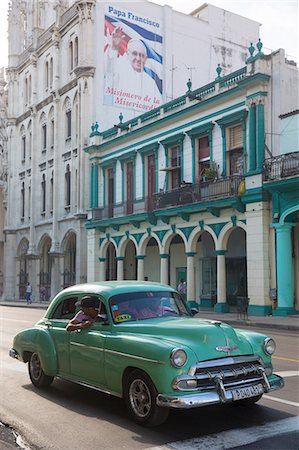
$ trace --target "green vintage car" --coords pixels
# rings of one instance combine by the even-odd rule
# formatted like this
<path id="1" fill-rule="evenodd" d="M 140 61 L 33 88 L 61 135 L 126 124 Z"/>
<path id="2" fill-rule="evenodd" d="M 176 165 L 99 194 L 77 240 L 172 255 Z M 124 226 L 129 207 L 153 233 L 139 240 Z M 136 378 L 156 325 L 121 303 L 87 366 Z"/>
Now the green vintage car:
<path id="1" fill-rule="evenodd" d="M 171 287 L 157 283 L 128 281 L 110 281 L 72 286 L 62 291 L 54 298 L 44 316 L 34 327 L 26 329 L 15 336 L 10 355 L 28 364 L 29 375 L 34 386 L 40 388 L 50 385 L 55 377 L 63 378 L 123 398 L 130 414 L 137 423 L 147 426 L 155 426 L 166 420 L 170 408 L 186 409 L 215 404 L 237 403 L 249 405 L 259 400 L 263 393 L 282 388 L 284 384 L 283 379 L 273 373 L 271 357 L 275 349 L 275 342 L 267 336 L 252 331 L 236 330 L 219 320 L 204 320 L 193 316 L 179 294 Z M 66 331 L 68 323 L 80 308 L 80 299 L 87 294 L 98 301 L 98 317 L 90 328 L 73 331 Z"/>

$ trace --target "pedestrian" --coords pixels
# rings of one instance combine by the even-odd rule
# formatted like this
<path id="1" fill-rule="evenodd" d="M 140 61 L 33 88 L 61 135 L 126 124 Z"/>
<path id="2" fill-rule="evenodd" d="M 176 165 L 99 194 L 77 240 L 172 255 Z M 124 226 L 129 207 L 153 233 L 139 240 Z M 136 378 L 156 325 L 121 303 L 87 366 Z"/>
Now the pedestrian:
<path id="1" fill-rule="evenodd" d="M 187 286 L 186 281 L 182 278 L 181 278 L 177 288 L 177 290 L 180 294 L 182 296 L 183 300 L 186 300 L 187 296 Z"/>
<path id="2" fill-rule="evenodd" d="M 40 289 L 40 302 L 46 301 L 46 290 L 45 286 L 41 286 Z"/>
<path id="3" fill-rule="evenodd" d="M 26 288 L 26 293 L 25 297 L 26 301 L 27 304 L 31 304 L 32 303 L 31 299 L 32 289 L 30 282 L 28 282 Z"/>

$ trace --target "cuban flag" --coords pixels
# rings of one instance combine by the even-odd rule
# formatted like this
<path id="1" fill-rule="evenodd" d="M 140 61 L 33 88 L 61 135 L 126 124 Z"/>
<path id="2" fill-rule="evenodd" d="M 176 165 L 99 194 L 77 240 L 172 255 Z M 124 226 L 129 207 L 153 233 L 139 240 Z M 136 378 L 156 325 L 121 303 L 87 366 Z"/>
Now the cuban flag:
<path id="1" fill-rule="evenodd" d="M 121 56 L 126 52 L 129 40 L 134 39 L 139 39 L 145 46 L 147 53 L 147 61 L 144 70 L 154 81 L 161 95 L 163 92 L 163 75 L 162 77 L 163 62 L 162 51 L 163 39 L 161 35 L 154 33 L 135 23 L 133 23 L 122 17 L 117 18 L 106 14 L 105 17 L 105 30 L 104 30 L 106 41 L 104 48 L 104 52 L 108 47 L 110 38 L 114 30 L 118 27 L 122 29 L 123 35 L 123 40 L 119 52 Z"/>

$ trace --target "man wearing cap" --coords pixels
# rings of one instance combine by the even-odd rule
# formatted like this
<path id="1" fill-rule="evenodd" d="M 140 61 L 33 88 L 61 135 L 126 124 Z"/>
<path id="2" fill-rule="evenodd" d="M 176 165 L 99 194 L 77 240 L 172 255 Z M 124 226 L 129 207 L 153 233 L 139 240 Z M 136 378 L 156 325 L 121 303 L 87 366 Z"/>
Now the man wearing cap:
<path id="1" fill-rule="evenodd" d="M 98 315 L 99 303 L 97 299 L 90 296 L 82 297 L 80 307 L 81 305 L 81 309 L 69 323 L 66 328 L 67 331 L 73 331 L 90 328 L 92 324 L 96 321 Z"/>

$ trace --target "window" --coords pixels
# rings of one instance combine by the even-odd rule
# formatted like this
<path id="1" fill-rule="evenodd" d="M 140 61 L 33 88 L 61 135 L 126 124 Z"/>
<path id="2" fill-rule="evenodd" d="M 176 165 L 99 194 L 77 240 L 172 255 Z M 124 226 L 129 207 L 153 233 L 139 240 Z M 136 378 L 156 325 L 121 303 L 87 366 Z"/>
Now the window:
<path id="1" fill-rule="evenodd" d="M 71 110 L 67 110 L 69 111 L 66 111 L 66 139 L 70 139 L 71 137 Z"/>
<path id="2" fill-rule="evenodd" d="M 54 134 L 55 130 L 54 123 L 54 119 L 52 119 L 50 123 L 50 146 L 52 150 L 54 147 Z"/>
<path id="3" fill-rule="evenodd" d="M 49 75 L 49 80 L 50 88 L 54 87 L 53 86 L 53 58 L 50 59 Z"/>
<path id="4" fill-rule="evenodd" d="M 198 139 L 198 155 L 199 175 L 199 179 L 201 180 L 204 174 L 205 170 L 206 169 L 210 167 L 210 153 L 209 138 L 208 136 L 204 136 Z"/>
<path id="5" fill-rule="evenodd" d="M 28 103 L 28 97 L 29 99 L 28 94 L 28 80 L 29 79 L 25 78 L 25 105 L 29 104 Z"/>
<path id="6" fill-rule="evenodd" d="M 49 65 L 48 61 L 46 61 L 45 66 L 45 86 L 46 90 L 48 90 L 49 84 Z"/>
<path id="7" fill-rule="evenodd" d="M 133 162 L 128 162 L 126 165 L 126 197 L 127 203 L 126 214 L 131 214 L 133 213 L 134 205 L 133 207 L 134 199 L 134 179 L 133 166 Z"/>
<path id="8" fill-rule="evenodd" d="M 24 162 L 26 158 L 26 138 L 24 134 L 22 137 L 22 161 Z"/>
<path id="9" fill-rule="evenodd" d="M 170 148 L 169 150 L 169 154 L 170 168 L 169 166 L 170 174 L 170 184 L 169 188 L 172 189 L 178 188 L 180 186 L 181 178 L 181 164 L 180 151 L 180 147 L 181 146 L 177 145 L 175 146 Z"/>
<path id="10" fill-rule="evenodd" d="M 31 75 L 29 75 L 28 82 L 28 101 L 29 105 L 31 103 L 32 89 Z"/>
<path id="11" fill-rule="evenodd" d="M 54 183 L 53 174 L 53 170 L 51 174 L 50 185 L 50 210 L 52 214 L 53 208 L 53 200 L 54 192 L 53 190 L 54 186 L 53 181 Z"/>
<path id="12" fill-rule="evenodd" d="M 108 217 L 113 217 L 114 211 L 114 172 L 113 168 L 109 168 L 107 171 L 107 181 L 108 187 L 107 192 L 108 210 Z"/>
<path id="13" fill-rule="evenodd" d="M 47 128 L 46 124 L 43 124 L 42 127 L 42 151 L 45 152 L 47 147 Z"/>
<path id="14" fill-rule="evenodd" d="M 69 54 L 70 70 L 72 71 L 74 67 L 74 55 L 73 46 L 73 42 L 70 42 L 69 49 Z"/>
<path id="15" fill-rule="evenodd" d="M 25 185 L 23 181 L 21 189 L 21 218 L 23 221 L 25 214 Z"/>
<path id="16" fill-rule="evenodd" d="M 31 201 L 31 186 L 29 186 L 28 191 L 28 218 L 30 221 L 30 217 Z"/>
<path id="17" fill-rule="evenodd" d="M 42 202 L 41 206 L 42 206 L 41 210 L 42 214 L 44 214 L 46 210 L 46 183 L 45 174 L 43 174 L 42 179 L 41 185 L 42 191 L 42 196 L 41 200 Z"/>
<path id="18" fill-rule="evenodd" d="M 65 176 L 65 207 L 68 208 L 70 207 L 71 201 L 71 176 L 70 167 L 68 164 L 66 169 Z"/>
<path id="19" fill-rule="evenodd" d="M 229 172 L 229 175 L 243 175 L 244 171 L 243 144 L 243 134 L 242 125 L 237 125 L 227 129 L 227 156 Z"/>
<path id="20" fill-rule="evenodd" d="M 76 37 L 74 43 L 74 67 L 77 67 L 78 65 L 78 37 Z"/>

